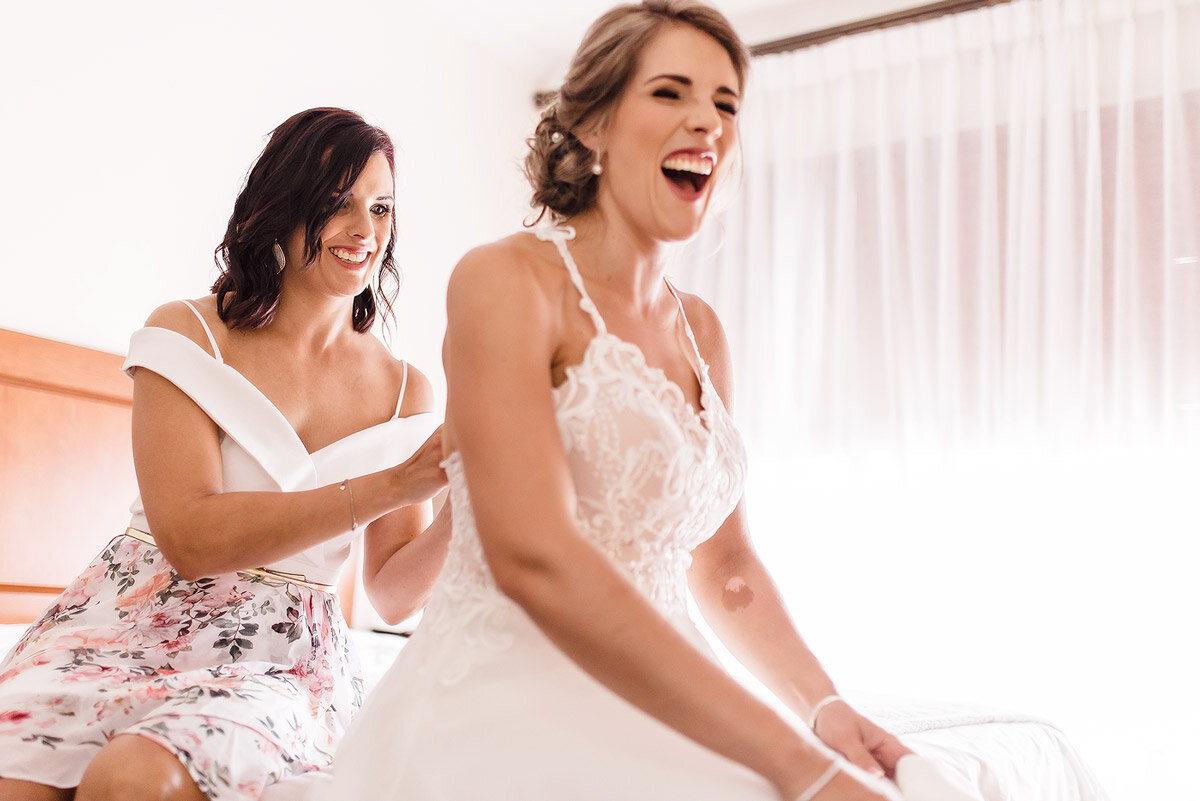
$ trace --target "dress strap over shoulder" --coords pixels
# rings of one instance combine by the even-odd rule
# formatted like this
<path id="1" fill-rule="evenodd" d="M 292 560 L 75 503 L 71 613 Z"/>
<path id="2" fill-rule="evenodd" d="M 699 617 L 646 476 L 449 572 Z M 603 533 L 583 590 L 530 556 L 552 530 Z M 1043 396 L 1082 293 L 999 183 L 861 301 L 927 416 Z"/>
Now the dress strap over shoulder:
<path id="1" fill-rule="evenodd" d="M 195 314 L 206 334 L 213 351 L 215 358 L 219 363 L 223 363 L 223 358 L 212 333 L 206 321 L 200 312 L 190 300 L 183 299 L 183 303 Z"/>
<path id="2" fill-rule="evenodd" d="M 137 330 L 132 335 L 123 368 L 127 374 L 134 375 L 137 368 L 147 368 L 173 384 L 196 403 L 221 430 L 241 446 L 283 490 L 315 489 L 315 467 L 307 450 L 287 419 L 256 386 L 230 366 L 216 360 L 191 338 L 170 329 L 148 326 Z"/>
<path id="3" fill-rule="evenodd" d="M 597 308 L 587 293 L 577 266 L 567 247 L 566 242 L 574 238 L 575 232 L 572 227 L 564 225 L 536 227 L 533 232 L 543 241 L 552 241 L 556 246 L 562 258 L 571 280 L 580 295 L 579 307 L 591 318 L 598 333 L 603 334 L 608 332 L 604 322 Z"/>
<path id="4" fill-rule="evenodd" d="M 694 367 L 700 376 L 707 378 L 708 366 L 701 355 L 681 299 L 672 282 L 664 277 L 664 281 L 672 295 L 676 300 L 686 336 L 691 346 L 692 355 L 694 362 Z"/>
<path id="5" fill-rule="evenodd" d="M 393 417 L 399 417 L 405 395 L 408 377 L 408 370 L 409 366 L 407 361 L 402 361 L 402 381 L 396 406 Z"/>

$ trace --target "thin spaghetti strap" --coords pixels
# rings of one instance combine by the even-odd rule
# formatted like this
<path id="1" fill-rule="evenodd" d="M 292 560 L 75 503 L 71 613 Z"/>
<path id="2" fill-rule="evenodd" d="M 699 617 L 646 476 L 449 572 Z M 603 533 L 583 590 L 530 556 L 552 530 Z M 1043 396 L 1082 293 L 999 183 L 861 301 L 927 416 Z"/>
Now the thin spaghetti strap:
<path id="1" fill-rule="evenodd" d="M 403 368 L 401 388 L 400 389 L 395 411 L 393 417 L 399 417 L 405 395 L 408 377 L 408 365 L 407 361 L 402 361 Z"/>
<path id="2" fill-rule="evenodd" d="M 563 225 L 536 227 L 533 232 L 543 241 L 548 240 L 554 242 L 562 258 L 571 280 L 580 296 L 579 307 L 591 318 L 598 334 L 606 334 L 607 330 L 603 320 L 597 308 L 586 291 L 577 266 L 566 245 L 566 241 L 574 238 L 575 232 L 572 227 Z"/>
<path id="3" fill-rule="evenodd" d="M 207 336 L 217 362 L 223 363 L 223 358 L 212 333 L 206 321 L 197 308 L 193 305 L 191 301 L 184 299 L 182 302 L 194 313 L 202 326 Z"/>
<path id="4" fill-rule="evenodd" d="M 700 376 L 707 377 L 708 367 L 700 353 L 691 327 L 684 309 L 682 301 L 677 291 L 671 282 L 664 275 L 664 281 L 670 292 L 676 300 L 686 336 L 691 346 L 694 366 Z"/>

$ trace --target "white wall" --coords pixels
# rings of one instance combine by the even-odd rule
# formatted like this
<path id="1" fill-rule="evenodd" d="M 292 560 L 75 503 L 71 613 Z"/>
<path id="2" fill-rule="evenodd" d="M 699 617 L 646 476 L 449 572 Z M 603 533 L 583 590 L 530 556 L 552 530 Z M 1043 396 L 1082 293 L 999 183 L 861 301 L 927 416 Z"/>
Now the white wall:
<path id="1" fill-rule="evenodd" d="M 266 0 L 193 4 L 134 2 L 101 4 L 72 0 L 64 5 L 25 2 L 19 11 L 6 10 L 0 45 L 3 117 L 0 127 L 0 225 L 6 253 L 0 259 L 0 327 L 123 353 L 130 334 L 156 305 L 173 298 L 203 296 L 216 274 L 212 256 L 245 175 L 273 127 L 295 112 L 318 104 L 350 107 L 390 132 L 398 147 L 398 261 L 404 276 L 393 349 L 430 373 L 441 392 L 439 345 L 444 325 L 443 296 L 448 271 L 467 248 L 517 227 L 526 207 L 524 183 L 516 166 L 534 117 L 529 90 L 535 80 L 407 3 L 321 3 Z"/>

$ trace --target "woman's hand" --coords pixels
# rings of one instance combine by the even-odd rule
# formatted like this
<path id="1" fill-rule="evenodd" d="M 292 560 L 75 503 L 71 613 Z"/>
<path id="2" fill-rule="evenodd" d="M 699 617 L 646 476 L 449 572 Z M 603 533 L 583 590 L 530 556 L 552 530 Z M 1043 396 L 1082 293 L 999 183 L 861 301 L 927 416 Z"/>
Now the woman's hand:
<path id="1" fill-rule="evenodd" d="M 820 710 L 813 724 L 813 730 L 824 743 L 840 753 L 855 766 L 876 776 L 894 776 L 896 763 L 901 756 L 911 753 L 898 739 L 853 709 L 848 703 L 839 699 Z"/>
<path id="2" fill-rule="evenodd" d="M 442 434 L 443 426 L 439 426 L 409 459 L 394 468 L 395 477 L 399 485 L 398 492 L 405 505 L 420 503 L 430 499 L 447 485 L 447 478 L 444 470 L 440 465 L 442 458 Z"/>

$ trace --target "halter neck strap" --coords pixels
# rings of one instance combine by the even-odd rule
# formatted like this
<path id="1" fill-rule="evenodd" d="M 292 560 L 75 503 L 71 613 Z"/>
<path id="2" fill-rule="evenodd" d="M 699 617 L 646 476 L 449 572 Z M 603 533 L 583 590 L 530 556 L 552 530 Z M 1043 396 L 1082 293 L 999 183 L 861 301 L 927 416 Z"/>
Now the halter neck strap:
<path id="1" fill-rule="evenodd" d="M 603 334 L 607 333 L 606 326 L 597 308 L 586 291 L 583 281 L 577 266 L 565 242 L 574 238 L 575 232 L 572 227 L 565 225 L 554 225 L 535 228 L 533 232 L 541 240 L 554 242 L 562 258 L 570 278 L 580 296 L 579 308 L 589 315 L 598 333 Z"/>
<path id="2" fill-rule="evenodd" d="M 708 368 L 707 364 L 700 353 L 692 328 L 685 312 L 682 300 L 672 282 L 664 277 L 665 284 L 677 303 L 685 334 L 690 344 L 693 366 L 702 383 L 707 378 Z"/>

